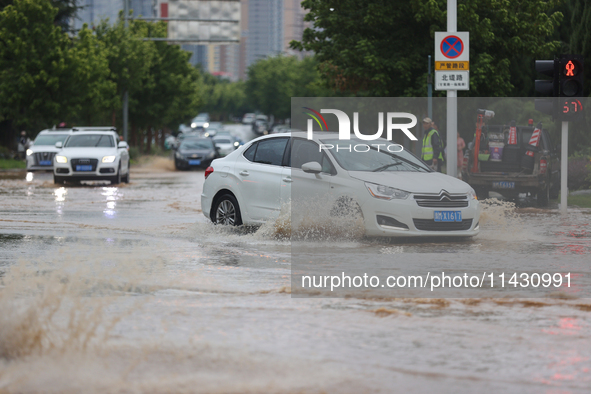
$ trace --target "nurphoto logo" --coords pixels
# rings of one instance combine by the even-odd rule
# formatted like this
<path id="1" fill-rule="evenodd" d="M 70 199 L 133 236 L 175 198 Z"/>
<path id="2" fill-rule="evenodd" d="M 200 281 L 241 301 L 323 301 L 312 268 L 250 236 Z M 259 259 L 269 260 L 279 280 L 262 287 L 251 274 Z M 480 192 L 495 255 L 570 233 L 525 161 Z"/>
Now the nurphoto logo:
<path id="1" fill-rule="evenodd" d="M 373 134 L 362 134 L 359 128 L 359 112 L 353 112 L 353 132 L 358 139 L 366 141 L 372 141 L 381 138 L 384 128 L 384 118 L 386 118 L 386 139 L 392 141 L 392 132 L 395 130 L 401 130 L 412 142 L 418 139 L 408 130 L 417 125 L 417 118 L 413 114 L 404 112 L 387 112 L 385 116 L 383 112 L 378 112 L 378 130 Z M 311 112 L 303 112 L 312 118 L 307 120 L 307 137 L 309 140 L 313 139 L 314 128 L 314 119 L 322 131 L 328 131 L 327 123 L 322 114 L 332 114 L 336 116 L 339 124 L 338 130 L 339 140 L 351 140 L 351 122 L 349 117 L 345 112 L 335 109 L 321 109 L 320 112 L 308 107 L 302 107 Z M 369 145 L 365 144 L 358 144 L 356 145 L 347 147 L 337 146 L 336 149 L 341 150 L 345 149 L 351 151 L 351 149 L 357 152 L 366 152 L 371 149 Z M 402 146 L 398 144 L 370 144 L 380 150 L 380 146 L 386 146 L 386 149 L 391 152 L 399 152 L 403 150 Z M 334 145 L 330 144 L 321 144 L 319 149 L 335 149 Z M 411 120 L 407 123 L 394 123 L 394 120 L 405 119 Z"/>

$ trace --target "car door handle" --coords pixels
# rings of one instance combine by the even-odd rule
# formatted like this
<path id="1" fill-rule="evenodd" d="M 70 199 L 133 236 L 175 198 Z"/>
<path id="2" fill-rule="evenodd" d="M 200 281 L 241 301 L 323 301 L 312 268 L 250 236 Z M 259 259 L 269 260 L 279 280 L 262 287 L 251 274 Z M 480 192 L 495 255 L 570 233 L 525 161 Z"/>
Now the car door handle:
<path id="1" fill-rule="evenodd" d="M 247 171 L 242 171 L 238 173 L 243 176 L 248 176 L 249 174 L 249 172 Z"/>
<path id="2" fill-rule="evenodd" d="M 294 181 L 290 178 L 292 177 L 287 177 L 283 178 L 283 181 L 289 183 L 293 182 Z"/>

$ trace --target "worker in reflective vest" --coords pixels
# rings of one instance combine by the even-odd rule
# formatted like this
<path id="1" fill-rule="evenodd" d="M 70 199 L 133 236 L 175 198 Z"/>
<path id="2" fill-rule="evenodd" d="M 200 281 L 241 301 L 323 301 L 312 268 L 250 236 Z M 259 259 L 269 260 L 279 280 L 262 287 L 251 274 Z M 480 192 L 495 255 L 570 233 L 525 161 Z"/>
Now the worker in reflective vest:
<path id="1" fill-rule="evenodd" d="M 443 155 L 443 145 L 438 132 L 433 126 L 433 122 L 429 117 L 424 118 L 422 123 L 424 132 L 422 152 L 422 156 L 421 157 L 423 161 L 436 171 L 441 172 L 441 168 L 444 160 Z"/>

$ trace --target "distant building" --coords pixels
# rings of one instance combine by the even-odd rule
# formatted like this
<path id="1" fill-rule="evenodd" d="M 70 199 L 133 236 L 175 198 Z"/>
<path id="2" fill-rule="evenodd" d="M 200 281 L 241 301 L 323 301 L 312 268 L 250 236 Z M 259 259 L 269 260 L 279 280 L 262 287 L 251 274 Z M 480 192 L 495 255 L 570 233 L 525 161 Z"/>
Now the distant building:
<path id="1" fill-rule="evenodd" d="M 194 65 L 199 64 L 205 71 L 233 80 L 246 79 L 248 67 L 258 60 L 270 56 L 285 55 L 296 56 L 301 58 L 309 54 L 289 49 L 289 43 L 293 40 L 301 40 L 307 23 L 304 23 L 305 10 L 301 6 L 302 0 L 240 0 L 241 9 L 240 16 L 240 44 L 182 44 L 181 47 L 191 53 L 190 63 Z M 79 5 L 83 7 L 78 13 L 77 18 L 74 22 L 74 28 L 79 29 L 83 23 L 87 23 L 91 26 L 107 18 L 114 23 L 124 6 L 124 0 L 80 0 Z M 177 0 L 128 0 L 134 16 L 152 17 L 173 16 L 168 14 L 169 3 Z"/>
<path id="2" fill-rule="evenodd" d="M 296 56 L 301 58 L 310 54 L 289 49 L 289 43 L 293 40 L 302 40 L 303 32 L 307 25 L 304 21 L 305 11 L 301 6 L 302 0 L 241 0 L 243 16 L 241 21 L 242 35 L 239 57 L 239 75 L 242 80 L 246 78 L 248 67 L 258 60 L 270 56 L 285 55 Z"/>
<path id="3" fill-rule="evenodd" d="M 116 21 L 120 13 L 124 8 L 124 0 L 79 0 L 79 6 L 83 7 L 78 11 L 77 18 L 73 21 L 75 29 L 80 29 L 85 22 L 90 26 L 99 24 L 101 20 L 108 19 L 112 23 Z M 155 15 L 157 2 L 154 0 L 128 0 L 130 9 L 133 10 L 133 15 L 138 16 L 151 17 Z"/>

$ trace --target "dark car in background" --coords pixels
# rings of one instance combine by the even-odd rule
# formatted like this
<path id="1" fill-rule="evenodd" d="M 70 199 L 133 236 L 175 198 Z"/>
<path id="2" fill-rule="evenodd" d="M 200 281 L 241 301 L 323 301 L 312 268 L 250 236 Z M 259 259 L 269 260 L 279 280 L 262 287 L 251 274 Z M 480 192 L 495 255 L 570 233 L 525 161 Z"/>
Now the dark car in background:
<path id="1" fill-rule="evenodd" d="M 257 115 L 252 125 L 253 132 L 254 132 L 258 135 L 264 135 L 268 134 L 269 130 L 269 118 L 265 115 Z"/>
<path id="2" fill-rule="evenodd" d="M 180 144 L 175 153 L 175 168 L 178 170 L 187 170 L 191 168 L 200 167 L 207 168 L 213 160 L 220 157 L 218 149 L 211 138 L 206 138 L 186 137 Z"/>

